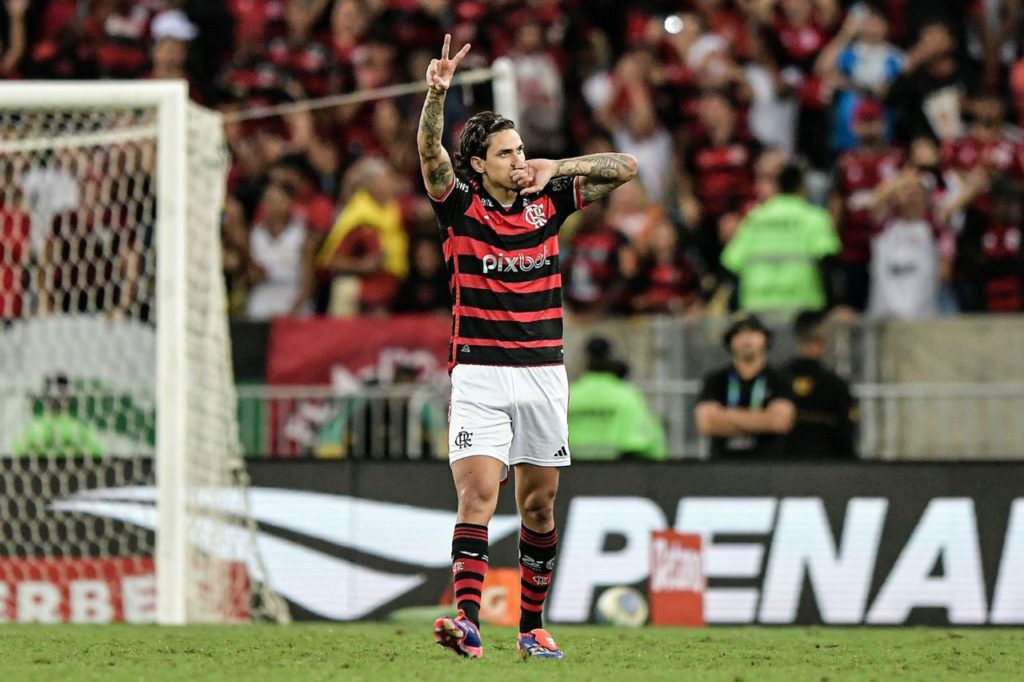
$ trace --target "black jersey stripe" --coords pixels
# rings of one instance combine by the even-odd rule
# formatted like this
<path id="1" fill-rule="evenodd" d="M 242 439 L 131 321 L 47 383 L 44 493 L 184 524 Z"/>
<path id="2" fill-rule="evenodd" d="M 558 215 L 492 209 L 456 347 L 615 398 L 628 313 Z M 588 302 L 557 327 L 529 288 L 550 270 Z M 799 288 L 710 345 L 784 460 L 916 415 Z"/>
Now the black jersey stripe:
<path id="1" fill-rule="evenodd" d="M 507 310 L 513 312 L 533 312 L 561 306 L 561 298 L 560 289 L 551 289 L 538 292 L 518 294 L 511 296 L 490 290 L 459 286 L 458 291 L 461 305 L 469 307 L 496 310 Z"/>
<path id="2" fill-rule="evenodd" d="M 499 340 L 506 339 L 513 339 L 523 342 L 539 340 L 561 340 L 563 328 L 561 319 L 557 318 L 526 323 L 520 322 L 489 320 L 463 315 L 461 319 L 459 335 L 464 338 L 491 339 Z"/>

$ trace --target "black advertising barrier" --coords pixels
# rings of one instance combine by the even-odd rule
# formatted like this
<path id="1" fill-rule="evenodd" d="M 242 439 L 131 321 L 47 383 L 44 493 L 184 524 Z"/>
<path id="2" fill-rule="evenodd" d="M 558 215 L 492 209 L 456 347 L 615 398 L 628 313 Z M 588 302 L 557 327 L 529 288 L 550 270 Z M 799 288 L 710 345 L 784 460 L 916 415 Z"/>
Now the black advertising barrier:
<path id="1" fill-rule="evenodd" d="M 704 540 L 705 616 L 708 623 L 759 623 L 1024 625 L 1024 463 L 650 464 L 590 463 L 563 470 L 556 510 L 560 553 L 546 611 L 553 622 L 591 621 L 595 599 L 608 586 L 632 584 L 644 590 L 648 575 L 651 532 L 668 528 L 701 534 Z M 262 564 L 250 566 L 254 576 L 265 569 L 274 588 L 289 600 L 298 619 L 382 618 L 404 607 L 436 605 L 447 590 L 455 497 L 447 463 L 351 462 L 304 460 L 250 461 L 250 509 L 257 519 Z M 136 558 L 151 552 L 155 494 L 151 468 L 145 460 L 46 464 L 0 458 L 0 504 L 3 538 L 0 550 L 0 615 L 13 620 L 25 564 L 60 552 L 73 557 Z M 516 567 L 518 524 L 511 485 L 502 490 L 498 512 L 490 526 L 492 567 Z M 203 495 L 204 502 L 238 511 L 233 495 Z"/>
<path id="2" fill-rule="evenodd" d="M 654 464 L 595 463 L 575 465 L 563 472 L 556 512 L 560 538 L 558 563 L 547 609 L 552 621 L 577 622 L 592 620 L 595 597 L 607 586 L 629 584 L 644 588 L 648 574 L 650 532 L 666 528 L 704 534 L 705 613 L 708 623 L 945 624 L 1024 624 L 1024 463 L 1012 463 Z M 455 496 L 445 463 L 258 461 L 250 464 L 258 516 L 264 487 L 293 490 L 291 514 L 331 514 L 306 521 L 319 537 L 289 537 L 342 561 L 348 581 L 325 579 L 334 589 L 332 609 L 323 608 L 318 594 L 288 595 L 300 617 L 383 617 L 396 608 L 437 603 L 449 580 L 448 554 Z M 505 488 L 491 530 L 493 566 L 515 566 L 518 524 L 511 487 Z M 315 493 L 324 506 L 306 509 L 300 492 Z"/>

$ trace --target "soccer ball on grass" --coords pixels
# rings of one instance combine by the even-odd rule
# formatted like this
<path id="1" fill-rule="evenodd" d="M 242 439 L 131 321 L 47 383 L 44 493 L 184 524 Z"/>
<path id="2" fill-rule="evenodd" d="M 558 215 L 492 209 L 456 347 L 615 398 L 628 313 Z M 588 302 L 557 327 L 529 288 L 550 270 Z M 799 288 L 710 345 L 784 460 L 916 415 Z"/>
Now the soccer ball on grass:
<path id="1" fill-rule="evenodd" d="M 639 590 L 628 586 L 617 586 L 606 589 L 597 600 L 595 607 L 595 615 L 598 623 L 627 627 L 638 627 L 644 625 L 647 621 L 649 610 L 646 598 Z"/>

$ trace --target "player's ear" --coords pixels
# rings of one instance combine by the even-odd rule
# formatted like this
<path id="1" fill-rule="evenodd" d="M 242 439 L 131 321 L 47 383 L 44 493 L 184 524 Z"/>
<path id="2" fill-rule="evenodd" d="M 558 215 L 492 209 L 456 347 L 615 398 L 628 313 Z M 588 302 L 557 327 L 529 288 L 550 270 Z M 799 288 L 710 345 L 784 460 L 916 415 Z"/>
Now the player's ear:
<path id="1" fill-rule="evenodd" d="M 474 171 L 483 175 L 484 171 L 484 166 L 483 159 L 476 156 L 470 157 L 470 164 Z"/>

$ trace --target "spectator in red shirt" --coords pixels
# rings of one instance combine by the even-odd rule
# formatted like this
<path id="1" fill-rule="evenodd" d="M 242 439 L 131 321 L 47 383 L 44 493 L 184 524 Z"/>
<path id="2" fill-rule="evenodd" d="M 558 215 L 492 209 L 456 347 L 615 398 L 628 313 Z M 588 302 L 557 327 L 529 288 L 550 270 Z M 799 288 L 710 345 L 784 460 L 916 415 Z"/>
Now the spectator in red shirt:
<path id="1" fill-rule="evenodd" d="M 970 289 L 977 299 L 976 310 L 1007 313 L 1024 311 L 1024 198 L 1024 187 L 1019 181 L 1003 176 L 993 182 L 990 190 L 991 212 L 989 219 L 968 225 L 958 241 L 958 256 L 964 276 L 971 285 Z"/>
<path id="2" fill-rule="evenodd" d="M 86 37 L 96 45 L 96 57 L 101 77 L 118 79 L 137 78 L 145 73 L 149 60 L 148 40 L 149 36 L 148 30 L 152 12 L 147 3 L 130 0 L 101 0 L 95 4 L 86 21 Z"/>
<path id="3" fill-rule="evenodd" d="M 626 313 L 628 278 L 635 268 L 636 254 L 628 239 L 606 219 L 607 202 L 603 200 L 582 211 L 579 225 L 573 234 L 561 262 L 565 301 L 573 312 L 589 316 L 600 317 L 608 313 Z"/>
<path id="4" fill-rule="evenodd" d="M 861 312 L 866 308 L 869 289 L 869 264 L 871 252 L 871 240 L 878 228 L 878 223 L 872 211 L 874 192 L 881 183 L 899 172 L 902 162 L 903 153 L 886 143 L 886 125 L 882 105 L 874 99 L 864 99 L 855 106 L 853 117 L 853 131 L 859 142 L 858 146 L 840 156 L 834 172 L 833 189 L 828 205 L 842 242 L 841 260 L 843 277 L 842 287 L 837 293 L 837 303 Z"/>
<path id="5" fill-rule="evenodd" d="M 284 71 L 301 86 L 305 95 L 313 98 L 325 96 L 340 89 L 340 83 L 337 77 L 337 70 L 329 49 L 319 41 L 309 38 L 314 18 L 306 0 L 288 0 L 285 9 L 287 33 L 270 41 L 267 48 L 268 60 Z"/>
<path id="6" fill-rule="evenodd" d="M 760 150 L 760 144 L 740 134 L 735 106 L 725 95 L 715 92 L 704 93 L 701 102 L 700 117 L 705 133 L 688 151 L 681 181 L 680 203 L 688 225 L 695 230 L 695 236 L 705 262 L 718 264 L 721 247 L 718 237 L 718 224 L 722 216 L 742 205 L 751 196 L 753 187 L 753 164 Z"/>
<path id="7" fill-rule="evenodd" d="M 679 236 L 675 227 L 668 221 L 663 219 L 654 226 L 649 237 L 647 249 L 640 259 L 636 283 L 636 292 L 631 299 L 632 310 L 640 313 L 683 314 L 692 315 L 699 314 L 701 307 L 696 270 L 680 245 Z"/>

